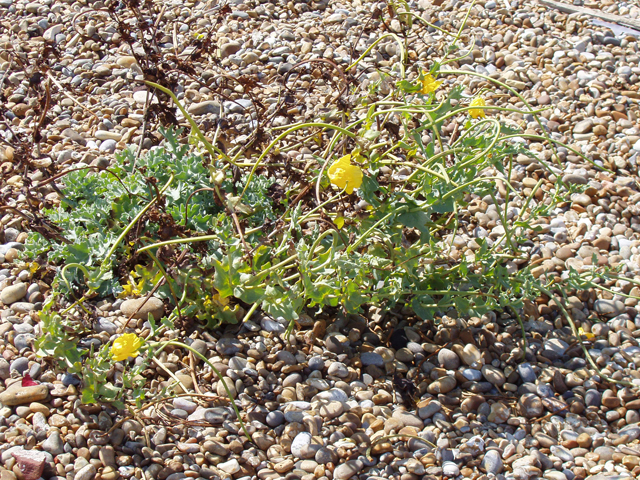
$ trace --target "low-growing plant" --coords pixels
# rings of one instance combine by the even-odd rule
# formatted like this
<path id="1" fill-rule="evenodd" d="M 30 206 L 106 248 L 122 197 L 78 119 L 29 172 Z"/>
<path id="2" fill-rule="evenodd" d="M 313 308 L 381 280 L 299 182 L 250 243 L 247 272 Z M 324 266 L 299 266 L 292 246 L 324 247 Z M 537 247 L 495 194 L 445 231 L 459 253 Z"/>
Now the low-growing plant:
<path id="1" fill-rule="evenodd" d="M 385 310 L 406 306 L 421 319 L 431 320 L 443 314 L 480 315 L 489 311 L 522 310 L 524 300 L 556 288 L 534 276 L 526 260 L 531 247 L 529 234 L 541 228 L 535 223 L 576 187 L 565 186 L 559 178 L 542 203 L 537 196 L 544 183 L 542 177 L 527 197 L 511 186 L 516 155 L 534 156 L 522 140 L 526 138 L 547 142 L 553 149 L 557 143 L 545 135 L 527 135 L 500 122 L 501 111 L 538 116 L 522 97 L 523 110 L 488 104 L 489 86 L 521 96 L 505 84 L 480 74 L 448 69 L 446 60 L 408 75 L 403 63 L 349 96 L 354 108 L 336 111 L 338 122 L 314 121 L 272 130 L 272 141 L 256 156 L 248 156 L 242 147 L 224 151 L 214 139 L 206 137 L 170 90 L 150 82 L 146 84 L 171 96 L 192 129 L 185 143 L 179 129 L 163 129 L 164 143 L 136 161 L 134 148 L 123 150 L 108 169 L 80 168 L 66 174 L 60 207 L 44 212 L 63 231 L 66 243 L 33 234 L 28 250 L 60 265 L 54 286 L 55 294 L 67 300 L 66 311 L 53 301 L 43 316 L 40 353 L 61 359 L 83 378 L 83 401 L 124 401 L 123 388 L 143 391 L 142 364 L 129 369 L 118 386 L 107 380 L 113 346 L 90 347 L 82 358 L 74 331 L 64 327 L 65 313 L 83 308 L 84 301 L 95 296 L 137 297 L 153 293 L 172 306 L 166 325 L 182 317 L 197 319 L 211 328 L 248 319 L 258 309 L 289 322 L 289 330 L 303 310 L 315 312 L 338 309 L 348 314 L 362 312 L 372 305 Z M 496 236 L 473 238 L 470 249 L 458 249 L 466 207 L 471 200 L 485 198 L 495 205 L 502 231 Z M 154 342 L 155 326 L 143 344 L 149 359 L 167 345 L 193 350 L 178 341 Z M 468 92 L 457 80 L 471 74 L 485 81 L 485 92 Z M 394 39 L 405 61 L 403 41 L 389 33 L 383 39 Z M 305 145 L 313 154 L 284 155 Z M 541 157 L 535 159 L 549 175 L 556 173 Z M 354 70 L 377 42 L 344 71 Z M 406 10 L 402 21 L 424 21 Z M 499 182 L 507 193 L 503 200 L 495 195 Z M 290 140 L 295 135 L 305 134 L 306 141 Z M 460 32 L 449 49 L 453 53 Z"/>

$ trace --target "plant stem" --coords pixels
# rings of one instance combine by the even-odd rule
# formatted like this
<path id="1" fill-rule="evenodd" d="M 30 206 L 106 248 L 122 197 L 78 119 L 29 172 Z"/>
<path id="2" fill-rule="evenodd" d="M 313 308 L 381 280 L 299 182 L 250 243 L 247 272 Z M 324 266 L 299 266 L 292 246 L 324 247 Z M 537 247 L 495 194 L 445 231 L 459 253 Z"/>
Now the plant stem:
<path id="1" fill-rule="evenodd" d="M 170 340 L 165 342 L 157 342 L 151 345 L 152 349 L 156 345 L 163 345 L 162 347 L 170 345 L 185 349 L 191 352 L 207 364 L 216 375 L 222 384 L 229 398 L 231 404 L 235 412 L 242 429 L 246 436 L 251 441 L 253 441 L 243 421 L 239 410 L 236 404 L 229 388 L 224 380 L 224 378 L 218 370 L 208 359 L 195 349 L 179 341 Z"/>

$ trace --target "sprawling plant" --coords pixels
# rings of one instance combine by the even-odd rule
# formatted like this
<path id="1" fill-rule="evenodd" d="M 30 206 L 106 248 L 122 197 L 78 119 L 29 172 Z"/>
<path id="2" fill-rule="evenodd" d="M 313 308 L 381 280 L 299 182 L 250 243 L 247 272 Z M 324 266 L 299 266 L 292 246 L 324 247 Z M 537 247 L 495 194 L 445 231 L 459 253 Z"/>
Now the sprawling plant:
<path id="1" fill-rule="evenodd" d="M 560 180 L 546 203 L 536 200 L 543 179 L 525 196 L 510 187 L 515 155 L 535 156 L 522 141 L 525 137 L 555 144 L 545 136 L 525 135 L 500 123 L 500 110 L 538 116 L 521 97 L 526 109 L 498 108 L 485 102 L 486 93 L 465 91 L 456 79 L 472 74 L 499 89 L 516 92 L 490 77 L 448 69 L 445 61 L 407 76 L 403 64 L 351 94 L 352 108 L 337 109 L 329 120 L 300 123 L 271 131 L 272 141 L 253 157 L 240 147 L 225 152 L 203 134 L 169 89 L 147 82 L 173 98 L 192 128 L 186 143 L 176 128 L 162 131 L 165 142 L 138 160 L 132 148 L 122 152 L 108 169 L 80 168 L 66 174 L 61 205 L 45 213 L 60 228 L 67 242 L 32 235 L 29 251 L 60 265 L 54 290 L 68 303 L 64 311 L 54 296 L 43 315 L 43 336 L 39 341 L 40 352 L 65 360 L 67 367 L 84 376 L 85 399 L 122 400 L 122 389 L 113 389 L 106 380 L 110 362 L 123 358 L 106 344 L 84 364 L 69 331 L 81 336 L 83 332 L 62 326 L 66 312 L 83 309 L 85 300 L 97 296 L 137 297 L 154 293 L 173 307 L 160 330 L 153 325 L 151 337 L 179 318 L 197 319 L 212 328 L 250 318 L 257 309 L 289 322 L 290 329 L 303 310 L 315 312 L 332 308 L 355 314 L 372 305 L 386 310 L 404 306 L 424 320 L 455 309 L 461 316 L 511 308 L 516 313 L 524 300 L 550 288 L 537 281 L 526 262 L 530 242 L 527 234 L 537 230 L 534 221 L 547 214 L 565 186 Z M 461 228 L 470 223 L 465 210 L 470 200 L 490 198 L 498 214 L 499 236 L 468 239 L 472 244 L 461 244 Z M 123 386 L 142 390 L 144 361 L 123 378 Z M 172 342 L 156 343 L 144 342 L 149 357 Z M 389 33 L 379 40 L 396 40 L 404 63 L 403 43 Z M 495 195 L 499 181 L 506 190 L 506 198 Z M 286 155 L 305 146 L 309 155 Z M 346 70 L 355 68 L 377 42 Z M 542 158 L 536 159 L 550 173 L 552 169 Z"/>

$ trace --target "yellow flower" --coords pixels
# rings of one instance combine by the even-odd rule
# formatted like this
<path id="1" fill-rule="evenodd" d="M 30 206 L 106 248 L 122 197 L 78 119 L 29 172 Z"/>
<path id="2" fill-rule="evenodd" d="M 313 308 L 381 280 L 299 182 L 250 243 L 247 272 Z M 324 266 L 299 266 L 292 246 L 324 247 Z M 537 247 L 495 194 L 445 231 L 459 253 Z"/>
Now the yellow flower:
<path id="1" fill-rule="evenodd" d="M 431 74 L 429 74 L 425 71 L 422 72 L 423 77 L 420 81 L 422 85 L 422 90 L 421 88 L 420 93 L 425 94 L 429 94 L 434 92 L 443 82 L 441 81 L 437 81 L 433 78 Z"/>
<path id="2" fill-rule="evenodd" d="M 145 340 L 132 333 L 126 333 L 116 339 L 111 347 L 110 352 L 115 361 L 123 361 L 130 357 L 134 357 L 138 356 L 138 351 L 144 342 Z"/>
<path id="3" fill-rule="evenodd" d="M 336 185 L 338 188 L 343 189 L 346 187 L 346 193 L 352 194 L 355 189 L 361 186 L 363 178 L 363 174 L 361 168 L 350 163 L 351 155 L 347 154 L 336 161 L 328 168 L 328 175 L 332 184 Z"/>
<path id="4" fill-rule="evenodd" d="M 587 340 L 591 340 L 595 338 L 595 336 L 594 334 L 590 332 L 587 332 L 581 327 L 578 328 L 578 333 L 582 336 L 586 337 Z"/>
<path id="5" fill-rule="evenodd" d="M 479 117 L 486 117 L 485 109 L 470 109 L 469 112 L 470 116 L 475 119 Z M 486 106 L 485 100 L 481 97 L 476 97 L 470 104 L 469 106 L 474 107 L 482 107 Z"/>

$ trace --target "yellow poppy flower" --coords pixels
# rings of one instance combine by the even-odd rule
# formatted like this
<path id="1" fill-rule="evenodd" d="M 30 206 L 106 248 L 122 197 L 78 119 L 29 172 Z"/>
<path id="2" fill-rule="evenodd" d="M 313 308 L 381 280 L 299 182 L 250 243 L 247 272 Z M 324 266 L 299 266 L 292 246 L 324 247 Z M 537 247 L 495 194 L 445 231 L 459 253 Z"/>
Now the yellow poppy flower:
<path id="1" fill-rule="evenodd" d="M 352 194 L 355 189 L 361 186 L 363 178 L 363 174 L 361 168 L 356 165 L 352 165 L 350 161 L 352 155 L 348 154 L 335 161 L 328 169 L 328 175 L 332 184 L 336 185 L 338 188 L 343 189 L 346 187 L 346 193 Z"/>
<path id="2" fill-rule="evenodd" d="M 486 117 L 485 109 L 470 109 L 469 112 L 470 116 L 475 119 L 479 117 Z M 485 100 L 481 97 L 477 97 L 472 100 L 469 106 L 474 107 L 482 107 L 486 106 Z"/>
<path id="3" fill-rule="evenodd" d="M 429 75 L 426 71 L 422 71 L 423 79 L 419 81 L 422 83 L 422 88 L 419 93 L 426 94 L 431 94 L 444 82 L 440 81 L 436 81 L 430 73 Z"/>
<path id="4" fill-rule="evenodd" d="M 138 351 L 143 344 L 145 340 L 132 333 L 126 333 L 116 339 L 111 347 L 110 352 L 115 361 L 123 361 L 130 357 L 134 357 L 138 356 Z"/>
<path id="5" fill-rule="evenodd" d="M 594 334 L 590 332 L 587 332 L 581 327 L 578 328 L 578 333 L 582 336 L 586 337 L 587 340 L 591 340 L 595 338 L 595 336 Z"/>

